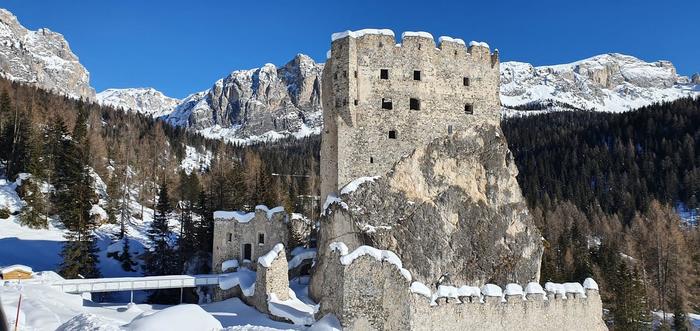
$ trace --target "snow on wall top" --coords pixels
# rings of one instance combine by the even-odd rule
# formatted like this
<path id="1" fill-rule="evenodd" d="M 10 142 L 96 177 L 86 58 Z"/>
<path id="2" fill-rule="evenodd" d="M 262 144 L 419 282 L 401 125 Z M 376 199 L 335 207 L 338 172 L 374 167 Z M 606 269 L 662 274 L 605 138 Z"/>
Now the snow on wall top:
<path id="1" fill-rule="evenodd" d="M 278 243 L 267 253 L 264 255 L 259 257 L 258 259 L 258 263 L 267 268 L 269 268 L 274 260 L 278 257 L 279 253 L 283 251 L 285 246 L 280 243 Z"/>
<path id="2" fill-rule="evenodd" d="M 227 260 L 223 262 L 221 268 L 222 272 L 225 272 L 230 269 L 236 269 L 239 267 L 239 263 L 237 259 L 230 259 L 232 260 Z"/>
<path id="3" fill-rule="evenodd" d="M 373 182 L 381 176 L 375 176 L 373 177 L 360 177 L 352 181 L 346 185 L 342 188 L 340 194 L 343 195 L 348 194 L 353 192 L 363 184 L 369 182 Z"/>
<path id="4" fill-rule="evenodd" d="M 432 35 L 430 33 L 422 31 L 407 31 L 402 33 L 401 38 L 403 39 L 406 37 L 419 37 L 431 39 L 434 39 Z"/>
<path id="5" fill-rule="evenodd" d="M 27 273 L 32 273 L 33 271 L 31 267 L 23 265 L 17 264 L 13 265 L 9 266 L 3 267 L 0 269 L 0 273 L 3 274 L 9 273 L 15 271 L 19 271 Z"/>
<path id="6" fill-rule="evenodd" d="M 439 43 L 447 42 L 451 42 L 459 44 L 466 46 L 466 44 L 464 40 L 463 39 L 448 37 L 450 36 L 442 36 L 438 38 Z"/>
<path id="7" fill-rule="evenodd" d="M 393 31 L 389 29 L 363 29 L 355 31 L 347 30 L 346 31 L 333 33 L 331 36 L 331 42 L 347 37 L 358 38 L 368 34 L 385 35 L 394 37 L 395 36 Z"/>
<path id="8" fill-rule="evenodd" d="M 502 297 L 503 295 L 502 290 L 498 285 L 492 284 L 486 284 L 481 287 L 481 292 L 484 296 L 495 297 Z"/>
<path id="9" fill-rule="evenodd" d="M 256 212 L 232 211 L 214 211 L 214 219 L 232 220 L 236 220 L 240 223 L 249 223 L 255 216 Z M 279 206 L 271 209 L 264 205 L 257 205 L 254 210 L 258 211 L 259 210 L 265 212 L 268 220 L 272 219 L 273 216 L 278 213 L 285 212 L 283 206 Z"/>
<path id="10" fill-rule="evenodd" d="M 535 282 L 531 282 L 529 283 L 528 283 L 525 289 L 525 293 L 528 294 L 540 294 L 544 295 L 546 294 L 544 290 L 540 284 Z"/>
<path id="11" fill-rule="evenodd" d="M 337 251 L 341 253 L 340 261 L 342 265 L 349 266 L 358 258 L 365 255 L 369 255 L 379 262 L 387 262 L 395 266 L 406 280 L 410 282 L 412 279 L 410 272 L 402 267 L 402 263 L 399 257 L 391 251 L 387 250 L 382 250 L 369 246 L 364 245 L 359 247 L 350 253 L 347 253 L 348 249 L 344 243 L 334 242 L 329 245 L 331 251 Z"/>
<path id="12" fill-rule="evenodd" d="M 491 49 L 490 48 L 490 46 L 485 42 L 474 41 L 470 41 L 469 46 L 471 47 L 475 46 L 479 46 L 483 47 Z"/>
<path id="13" fill-rule="evenodd" d="M 511 284 L 507 284 L 505 288 L 504 295 L 509 296 L 513 296 L 518 295 L 523 296 L 523 288 L 519 284 L 509 283 Z"/>
<path id="14" fill-rule="evenodd" d="M 599 290 L 599 288 L 597 282 L 591 278 L 587 278 L 584 280 L 583 287 L 586 289 Z"/>

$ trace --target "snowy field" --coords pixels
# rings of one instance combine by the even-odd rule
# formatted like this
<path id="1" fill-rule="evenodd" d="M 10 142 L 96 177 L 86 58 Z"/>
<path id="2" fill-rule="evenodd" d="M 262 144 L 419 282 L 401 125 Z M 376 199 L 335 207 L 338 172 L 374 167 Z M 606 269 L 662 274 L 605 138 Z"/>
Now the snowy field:
<path id="1" fill-rule="evenodd" d="M 330 316 L 309 327 L 275 321 L 244 303 L 238 298 L 202 305 L 187 304 L 172 306 L 140 304 L 133 305 L 127 304 L 99 303 L 84 299 L 80 296 L 58 292 L 45 284 L 38 283 L 30 284 L 26 283 L 20 286 L 13 284 L 0 285 L 0 300 L 11 325 L 14 325 L 20 293 L 22 294 L 19 322 L 20 330 L 181 330 L 248 330 L 252 331 L 275 330 L 333 330 L 338 328 L 337 321 Z M 291 280 L 290 285 L 299 299 L 308 304 L 314 304 L 308 297 L 308 277 Z"/>

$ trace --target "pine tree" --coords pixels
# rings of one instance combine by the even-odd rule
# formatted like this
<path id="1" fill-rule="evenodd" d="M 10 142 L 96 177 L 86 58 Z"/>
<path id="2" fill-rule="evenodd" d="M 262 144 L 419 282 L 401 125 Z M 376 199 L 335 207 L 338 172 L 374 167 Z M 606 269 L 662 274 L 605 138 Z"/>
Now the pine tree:
<path id="1" fill-rule="evenodd" d="M 174 263 L 173 259 L 174 255 L 169 243 L 172 233 L 168 224 L 168 216 L 171 210 L 166 183 L 162 183 L 159 190 L 158 198 L 155 212 L 155 216 L 147 233 L 150 243 L 150 250 L 146 253 L 145 269 L 146 275 L 164 275 L 171 274 L 174 269 Z"/>
<path id="2" fill-rule="evenodd" d="M 35 178 L 31 178 L 24 181 L 21 187 L 20 193 L 27 206 L 22 211 L 20 215 L 20 221 L 22 224 L 32 228 L 48 228 L 47 218 L 43 215 L 47 210 L 47 202 L 45 197 L 37 183 Z"/>
<path id="3" fill-rule="evenodd" d="M 206 192 L 202 190 L 199 194 L 199 198 L 195 206 L 195 213 L 199 215 L 199 221 L 196 227 L 197 234 L 196 236 L 198 244 L 197 245 L 199 250 L 205 252 L 211 252 L 213 241 L 213 232 L 214 224 L 213 213 Z"/>
<path id="4" fill-rule="evenodd" d="M 180 260 L 180 264 L 179 269 L 185 271 L 186 264 L 196 251 L 196 231 L 192 216 L 191 203 L 188 201 L 180 201 L 180 217 L 181 231 L 178 240 L 178 253 Z"/>
<path id="5" fill-rule="evenodd" d="M 688 322 L 686 312 L 685 313 L 683 298 L 676 283 L 671 303 L 671 308 L 673 312 L 673 326 L 676 331 L 688 331 Z"/>
<path id="6" fill-rule="evenodd" d="M 615 283 L 613 289 L 613 306 L 611 310 L 614 320 L 615 330 L 647 330 L 651 329 L 651 317 L 648 307 L 646 295 L 643 283 L 637 271 L 630 271 L 625 263 L 620 263 L 617 268 L 615 276 Z"/>
<path id="7" fill-rule="evenodd" d="M 172 232 L 168 225 L 168 216 L 171 210 L 168 194 L 167 184 L 164 181 L 160 186 L 158 194 L 158 198 L 154 214 L 154 218 L 147 233 L 150 243 L 150 248 L 145 255 L 145 263 L 144 267 L 145 275 L 151 276 L 160 275 L 167 275 L 177 273 L 177 260 L 176 255 L 169 242 L 172 236 Z M 150 302 L 167 303 L 171 303 L 175 301 L 173 291 L 163 290 L 157 290 L 152 292 L 149 298 Z"/>
<path id="8" fill-rule="evenodd" d="M 73 131 L 72 139 L 62 138 L 62 148 L 55 166 L 55 171 L 58 175 L 57 185 L 57 207 L 60 218 L 68 231 L 65 236 L 67 240 L 61 253 L 63 261 L 60 267 L 60 273 L 67 278 L 75 278 L 81 276 L 88 278 L 99 277 L 97 249 L 93 231 L 97 226 L 90 213 L 95 195 L 89 170 L 89 142 L 86 137 L 87 123 L 87 111 L 82 108 L 79 111 L 78 120 Z"/>

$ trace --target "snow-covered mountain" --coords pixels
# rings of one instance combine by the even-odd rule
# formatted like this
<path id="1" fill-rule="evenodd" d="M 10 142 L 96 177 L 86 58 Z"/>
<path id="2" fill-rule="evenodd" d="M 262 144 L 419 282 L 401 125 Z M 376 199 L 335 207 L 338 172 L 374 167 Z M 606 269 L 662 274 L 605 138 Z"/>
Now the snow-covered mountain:
<path id="1" fill-rule="evenodd" d="M 669 101 L 684 97 L 700 95 L 700 77 L 694 76 L 692 81 L 687 77 L 678 75 L 672 63 L 667 61 L 646 62 L 631 56 L 615 53 L 609 53 L 566 64 L 535 67 L 528 63 L 516 62 L 501 62 L 501 101 L 505 108 L 529 105 L 529 109 L 545 110 L 560 109 L 584 109 L 615 112 L 627 111 L 661 101 Z"/>
<path id="2" fill-rule="evenodd" d="M 17 18 L 10 12 L 0 7 L 0 76 L 16 81 L 35 84 L 43 88 L 55 91 L 76 98 L 82 97 L 91 99 L 95 97 L 95 92 L 89 83 L 89 73 L 80 63 L 77 56 L 72 52 L 67 42 L 62 35 L 44 28 L 36 31 L 30 31 L 20 24 Z"/>
<path id="3" fill-rule="evenodd" d="M 180 102 L 181 100 L 163 95 L 163 93 L 152 88 L 126 88 L 124 89 L 108 89 L 97 94 L 96 97 L 99 103 L 128 111 L 133 111 L 156 117 L 158 117 L 170 114 Z"/>
<path id="4" fill-rule="evenodd" d="M 272 140 L 291 135 L 301 137 L 319 133 L 322 119 L 320 93 L 323 64 L 316 63 L 308 56 L 299 54 L 283 66 L 279 67 L 269 63 L 260 68 L 234 71 L 226 77 L 219 80 L 208 90 L 193 94 L 184 99 L 171 114 L 164 117 L 168 121 L 176 125 L 190 127 L 209 137 L 220 138 L 230 141 L 239 141 Z"/>

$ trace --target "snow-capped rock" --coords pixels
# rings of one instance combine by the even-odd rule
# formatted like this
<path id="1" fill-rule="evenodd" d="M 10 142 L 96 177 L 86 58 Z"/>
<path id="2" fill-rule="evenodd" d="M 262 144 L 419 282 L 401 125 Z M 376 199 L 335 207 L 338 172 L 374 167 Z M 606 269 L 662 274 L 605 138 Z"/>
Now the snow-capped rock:
<path id="1" fill-rule="evenodd" d="M 696 73 L 692 75 L 691 81 L 693 84 L 700 85 L 700 73 Z"/>
<path id="2" fill-rule="evenodd" d="M 95 92 L 89 83 L 89 73 L 80 63 L 77 56 L 72 52 L 67 42 L 62 35 L 44 28 L 33 31 L 26 29 L 10 11 L 0 8 L 0 76 L 20 82 L 35 84 L 40 87 L 76 98 L 81 97 L 91 99 L 95 98 Z"/>
<path id="3" fill-rule="evenodd" d="M 505 108 L 524 106 L 529 109 L 548 110 L 559 108 L 582 109 L 617 112 L 635 109 L 655 102 L 669 101 L 688 96 L 700 95 L 700 88 L 693 86 L 688 78 L 677 74 L 674 65 L 667 61 L 646 62 L 631 56 L 614 53 L 597 56 L 567 64 L 535 67 L 528 63 L 516 62 L 501 62 L 501 101 Z"/>
<path id="4" fill-rule="evenodd" d="M 226 77 L 219 80 L 208 90 L 190 95 L 181 102 L 170 115 L 165 117 L 167 121 L 176 125 L 190 127 L 209 137 L 220 138 L 231 141 L 242 140 L 263 140 L 276 139 L 290 135 L 299 137 L 319 133 L 322 119 L 321 114 L 320 88 L 323 65 L 315 63 L 313 59 L 303 54 L 299 54 L 292 60 L 281 68 L 269 63 L 260 68 L 235 71 Z"/>
<path id="5" fill-rule="evenodd" d="M 100 104 L 122 109 L 126 111 L 133 111 L 155 117 L 158 117 L 170 114 L 182 100 L 166 96 L 161 92 L 152 88 L 126 88 L 124 89 L 108 89 L 97 94 L 96 97 Z"/>

